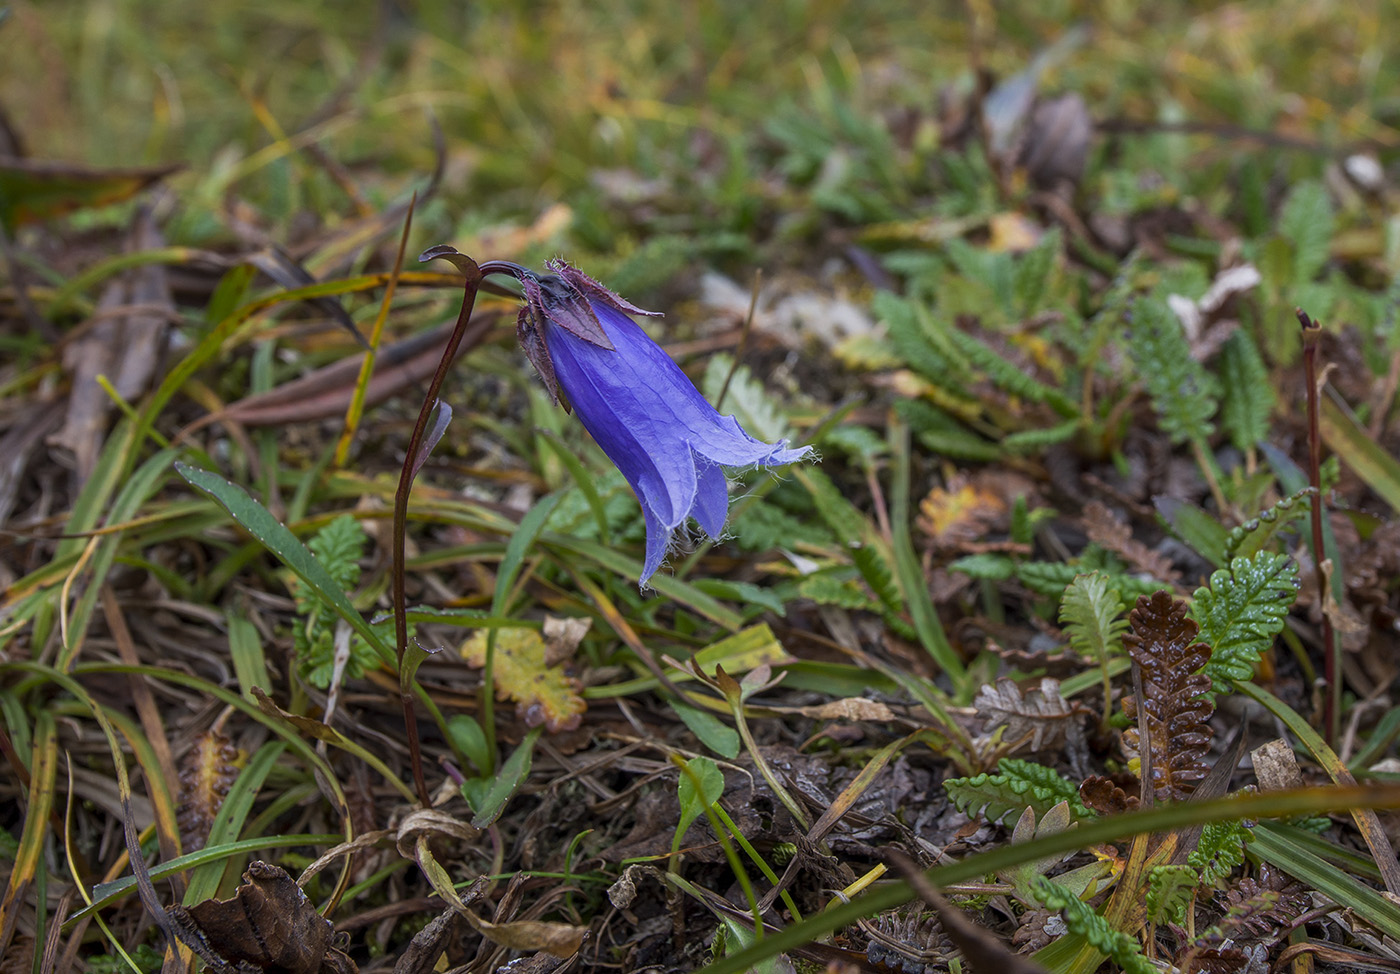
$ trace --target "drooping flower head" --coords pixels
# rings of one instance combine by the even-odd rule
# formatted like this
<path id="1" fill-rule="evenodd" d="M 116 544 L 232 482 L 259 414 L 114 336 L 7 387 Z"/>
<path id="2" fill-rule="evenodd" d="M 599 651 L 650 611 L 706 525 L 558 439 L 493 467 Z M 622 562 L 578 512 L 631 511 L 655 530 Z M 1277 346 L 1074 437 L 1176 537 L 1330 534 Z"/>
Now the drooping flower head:
<path id="1" fill-rule="evenodd" d="M 646 555 L 640 580 L 643 585 L 659 567 L 676 530 L 691 516 L 710 537 L 719 537 L 728 513 L 728 491 L 723 467 L 776 466 L 805 458 L 811 450 L 761 442 L 744 431 L 733 416 L 721 416 L 673 361 L 629 316 L 658 314 L 639 309 L 562 260 L 552 260 L 545 275 L 518 269 L 527 302 L 519 314 L 517 329 L 521 344 L 554 398 L 572 410 L 631 485 L 642 506 L 647 530 Z"/>

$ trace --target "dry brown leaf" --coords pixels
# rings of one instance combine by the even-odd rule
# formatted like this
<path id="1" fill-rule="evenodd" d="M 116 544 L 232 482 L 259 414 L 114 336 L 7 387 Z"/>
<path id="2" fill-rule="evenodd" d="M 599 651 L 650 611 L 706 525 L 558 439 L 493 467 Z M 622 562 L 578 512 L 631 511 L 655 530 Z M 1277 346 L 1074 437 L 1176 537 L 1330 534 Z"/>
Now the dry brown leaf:
<path id="1" fill-rule="evenodd" d="M 1005 725 L 1005 739 L 1013 741 L 1029 737 L 1029 749 L 1034 752 L 1050 749 L 1067 749 L 1071 754 L 1082 753 L 1086 747 L 1084 721 L 1087 710 L 1066 700 L 1060 692 L 1058 681 L 1048 677 L 1042 678 L 1038 686 L 1023 691 L 1013 680 L 1003 677 L 994 685 L 984 685 L 973 700 L 979 716 L 987 722 L 988 730 Z"/>
<path id="2" fill-rule="evenodd" d="M 542 632 L 546 645 L 545 662 L 547 666 L 556 666 L 572 658 L 581 642 L 591 627 L 593 620 L 583 617 L 561 618 L 547 615 L 543 621 Z"/>
<path id="3" fill-rule="evenodd" d="M 543 951 L 560 958 L 569 958 L 578 952 L 588 932 L 588 928 L 553 922 L 533 920 L 520 920 L 496 924 L 467 913 L 468 922 L 481 934 L 493 943 L 513 949 Z"/>
<path id="4" fill-rule="evenodd" d="M 1139 726 L 1146 731 L 1150 755 L 1150 782 L 1157 800 L 1185 800 L 1208 773 L 1207 759 L 1213 730 L 1208 722 L 1215 705 L 1205 694 L 1210 690 L 1210 679 L 1199 672 L 1210 657 L 1210 649 L 1197 640 L 1198 625 L 1187 616 L 1187 604 L 1161 589 L 1151 596 L 1140 596 L 1130 616 L 1131 631 L 1123 638 L 1130 655 L 1141 671 L 1142 697 L 1134 705 L 1144 713 Z M 1125 750 L 1141 753 L 1143 742 L 1138 727 L 1125 730 L 1122 739 Z"/>
<path id="5" fill-rule="evenodd" d="M 891 708 L 883 703 L 863 698 L 844 698 L 818 705 L 798 707 L 784 711 L 796 713 L 815 719 L 834 719 L 884 721 L 893 720 L 897 716 Z"/>
<path id="6" fill-rule="evenodd" d="M 1162 581 L 1174 583 L 1180 579 L 1180 574 L 1165 555 L 1151 550 L 1141 542 L 1133 540 L 1131 527 L 1104 504 L 1096 500 L 1086 505 L 1083 516 L 1084 526 L 1089 539 L 1100 546 L 1121 556 L 1134 568 Z"/>
<path id="7" fill-rule="evenodd" d="M 1104 776 L 1095 775 L 1087 778 L 1080 784 L 1079 791 L 1080 800 L 1087 807 L 1103 815 L 1118 814 L 1136 809 L 1140 803 L 1137 795 L 1130 795 L 1112 779 Z"/>
<path id="8" fill-rule="evenodd" d="M 283 868 L 260 860 L 250 863 L 233 898 L 226 900 L 209 899 L 188 907 L 174 906 L 168 912 L 177 934 L 215 971 L 225 974 L 262 970 L 294 974 L 356 974 L 355 963 L 334 944 L 334 928 L 317 910 Z"/>
<path id="9" fill-rule="evenodd" d="M 1293 748 L 1284 739 L 1274 739 L 1251 751 L 1253 769 L 1261 790 L 1284 790 L 1303 787 L 1304 783 Z"/>
<path id="10" fill-rule="evenodd" d="M 539 631 L 522 627 L 504 627 L 497 630 L 494 665 L 497 698 L 514 700 L 520 717 L 531 727 L 543 725 L 551 732 L 577 729 L 587 708 L 578 683 L 558 666 L 548 666 L 546 641 Z M 485 666 L 488 632 L 480 629 L 461 646 L 461 656 L 473 667 Z"/>

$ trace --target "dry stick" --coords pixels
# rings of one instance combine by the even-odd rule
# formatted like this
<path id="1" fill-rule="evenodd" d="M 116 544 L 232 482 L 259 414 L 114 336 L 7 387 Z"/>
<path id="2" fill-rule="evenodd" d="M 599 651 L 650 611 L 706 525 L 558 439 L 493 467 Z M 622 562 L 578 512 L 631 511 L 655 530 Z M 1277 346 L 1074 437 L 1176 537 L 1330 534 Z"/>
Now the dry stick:
<path id="1" fill-rule="evenodd" d="M 428 389 L 407 448 L 395 499 L 392 545 L 392 593 L 398 667 L 402 674 L 407 645 L 405 546 L 408 502 L 420 448 L 429 419 L 438 405 L 438 395 L 465 333 L 483 271 L 469 258 L 456 254 L 460 259 L 451 260 L 465 274 L 464 295 L 458 318 Z M 401 686 L 400 693 L 415 785 L 422 807 L 429 808 L 431 804 L 422 766 L 421 751 L 412 695 L 407 687 Z"/>
<path id="2" fill-rule="evenodd" d="M 1319 413 L 1319 387 L 1317 361 L 1322 328 L 1301 309 L 1295 310 L 1302 329 L 1303 353 L 1307 398 L 1308 444 L 1309 448 L 1308 471 L 1311 486 L 1315 491 L 1311 507 L 1312 543 L 1320 604 L 1322 608 L 1321 631 L 1324 650 L 1324 678 L 1327 684 L 1327 693 L 1324 699 L 1323 725 L 1328 743 L 1335 746 L 1340 731 L 1341 687 L 1338 671 L 1335 638 L 1328 606 L 1330 581 L 1325 563 L 1323 528 L 1323 503 L 1320 472 L 1321 441 Z"/>

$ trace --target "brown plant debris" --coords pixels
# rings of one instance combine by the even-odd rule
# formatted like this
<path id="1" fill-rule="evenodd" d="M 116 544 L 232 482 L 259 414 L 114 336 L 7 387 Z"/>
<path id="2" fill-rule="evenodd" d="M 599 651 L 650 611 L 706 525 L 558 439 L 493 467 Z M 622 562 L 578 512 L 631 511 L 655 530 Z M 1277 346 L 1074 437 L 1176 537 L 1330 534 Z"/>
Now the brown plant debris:
<path id="1" fill-rule="evenodd" d="M 179 771 L 179 809 L 177 819 L 183 844 L 188 852 L 203 848 L 216 815 L 239 773 L 237 763 L 240 756 L 238 750 L 220 730 L 212 729 L 198 738 Z"/>
<path id="2" fill-rule="evenodd" d="M 1038 685 L 1023 690 L 1011 679 L 1002 677 L 993 685 L 984 685 L 973 700 L 979 716 L 986 720 L 988 731 L 1001 726 L 1006 728 L 1004 738 L 1013 742 L 1026 740 L 1030 751 L 1063 750 L 1082 756 L 1086 748 L 1084 722 L 1087 711 L 1083 706 L 1070 703 L 1061 693 L 1058 681 L 1048 677 L 1042 678 Z"/>
<path id="3" fill-rule="evenodd" d="M 1166 556 L 1150 549 L 1140 541 L 1133 539 L 1131 527 L 1102 502 L 1095 500 L 1086 505 L 1083 516 L 1084 528 L 1089 539 L 1100 546 L 1119 555 L 1134 568 L 1164 582 L 1174 583 L 1180 579 L 1180 573 Z"/>
<path id="4" fill-rule="evenodd" d="M 1201 695 L 1210 690 L 1210 680 L 1199 672 L 1211 656 L 1209 647 L 1196 640 L 1198 625 L 1187 616 L 1187 604 L 1161 589 L 1150 596 L 1140 596 L 1130 616 L 1131 631 L 1124 637 L 1126 648 L 1141 672 L 1142 700 L 1134 702 L 1134 709 L 1141 709 L 1143 716 L 1138 727 L 1123 732 L 1124 748 L 1141 754 L 1140 727 L 1147 732 L 1153 793 L 1158 800 L 1185 800 L 1209 770 L 1205 760 L 1212 733 L 1208 721 L 1214 710 L 1213 701 Z"/>
<path id="5" fill-rule="evenodd" d="M 1094 774 L 1083 781 L 1079 788 L 1080 801 L 1087 807 L 1101 814 L 1109 815 L 1135 810 L 1139 804 L 1138 796 L 1129 794 L 1111 778 Z"/>
<path id="6" fill-rule="evenodd" d="M 233 898 L 226 900 L 210 899 L 189 907 L 175 906 L 168 911 L 177 935 L 195 951 L 216 974 L 355 974 L 359 970 L 351 958 L 334 944 L 334 928 L 317 911 L 292 878 L 280 866 L 257 860 L 249 865 Z"/>

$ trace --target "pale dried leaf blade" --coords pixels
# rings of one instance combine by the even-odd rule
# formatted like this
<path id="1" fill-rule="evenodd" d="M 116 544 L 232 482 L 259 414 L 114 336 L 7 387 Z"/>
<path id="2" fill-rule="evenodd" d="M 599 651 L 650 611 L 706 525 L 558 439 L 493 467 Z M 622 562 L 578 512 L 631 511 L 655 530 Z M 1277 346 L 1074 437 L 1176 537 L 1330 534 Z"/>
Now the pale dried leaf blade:
<path id="1" fill-rule="evenodd" d="M 530 920 L 513 921 L 497 924 L 479 918 L 467 911 L 467 920 L 476 930 L 493 943 L 517 950 L 542 950 L 561 959 L 570 957 L 578 952 L 588 932 L 588 928 L 553 922 Z"/>
<path id="2" fill-rule="evenodd" d="M 1029 747 L 1033 751 L 1070 746 L 1081 749 L 1085 741 L 1083 723 L 1085 711 L 1066 700 L 1060 692 L 1058 680 L 1043 677 L 1039 685 L 1023 692 L 1013 680 L 1003 677 L 994 685 L 984 685 L 973 701 L 979 716 L 987 722 L 988 730 L 1005 725 L 1007 739 L 1016 740 L 1030 736 Z"/>

